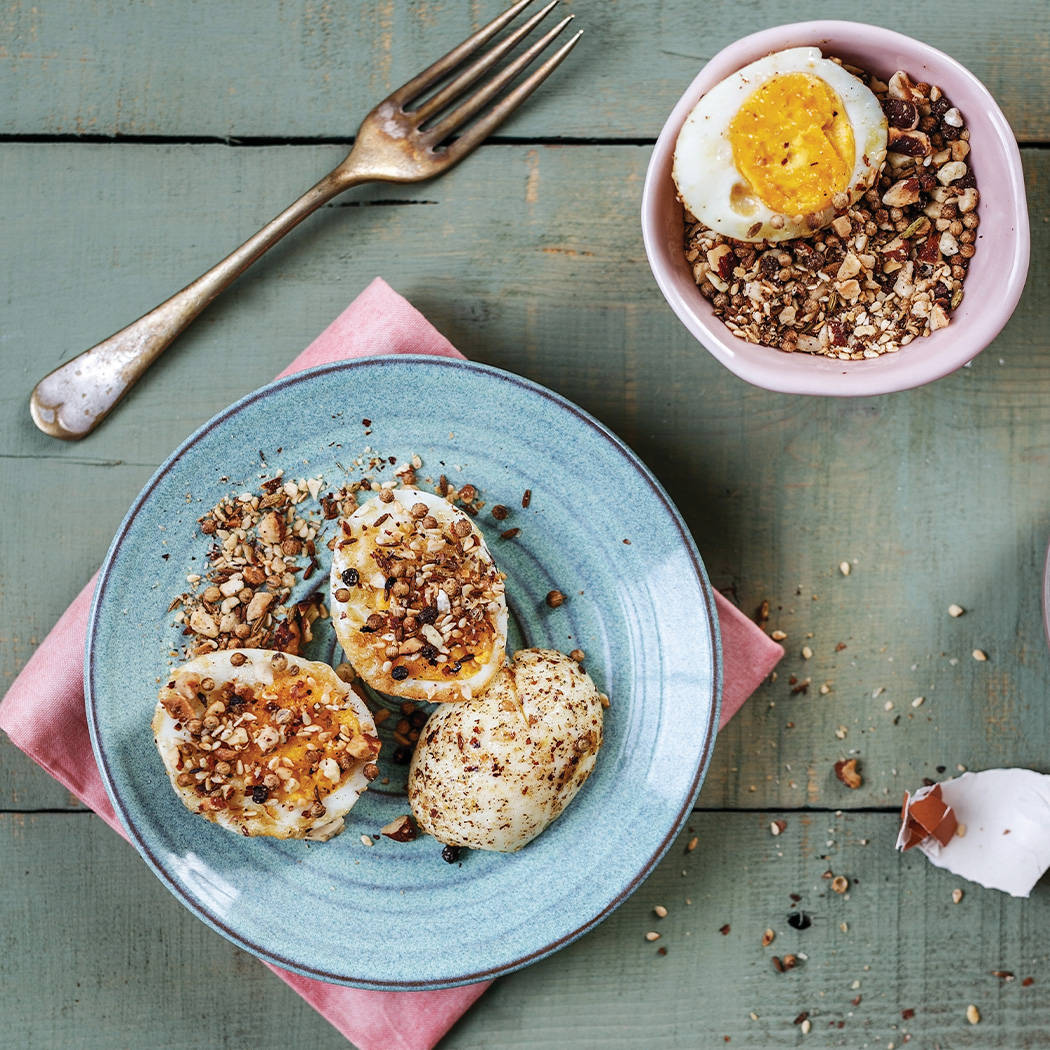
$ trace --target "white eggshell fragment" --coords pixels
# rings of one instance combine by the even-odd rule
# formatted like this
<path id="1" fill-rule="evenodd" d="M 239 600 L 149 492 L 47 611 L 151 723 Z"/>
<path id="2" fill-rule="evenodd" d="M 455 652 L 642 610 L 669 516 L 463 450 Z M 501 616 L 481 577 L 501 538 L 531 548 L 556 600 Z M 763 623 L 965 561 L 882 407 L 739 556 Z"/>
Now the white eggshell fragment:
<path id="1" fill-rule="evenodd" d="M 431 716 L 423 731 L 410 768 L 408 792 L 413 813 L 420 828 L 446 844 L 504 852 L 518 851 L 544 830 L 573 799 L 593 769 L 602 740 L 603 707 L 593 681 L 571 658 L 553 650 L 529 649 L 517 652 L 482 695 L 458 704 L 442 706 Z"/>

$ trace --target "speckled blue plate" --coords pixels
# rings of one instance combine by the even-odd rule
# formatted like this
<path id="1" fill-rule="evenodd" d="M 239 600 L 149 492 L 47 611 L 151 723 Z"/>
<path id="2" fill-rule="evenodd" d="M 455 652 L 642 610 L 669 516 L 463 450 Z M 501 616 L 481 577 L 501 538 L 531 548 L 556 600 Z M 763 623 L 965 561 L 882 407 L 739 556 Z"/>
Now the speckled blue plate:
<path id="1" fill-rule="evenodd" d="M 703 779 L 714 742 L 720 697 L 721 659 L 712 592 L 691 537 L 664 491 L 637 457 L 601 424 L 555 393 L 513 375 L 469 362 L 408 356 L 367 359 L 322 367 L 279 380 L 224 410 L 185 442 L 153 476 L 122 523 L 101 571 L 89 622 L 85 676 L 87 711 L 96 758 L 112 802 L 139 851 L 169 889 L 196 915 L 244 949 L 292 971 L 369 989 L 424 989 L 479 981 L 523 966 L 562 947 L 595 925 L 640 886 L 686 821 Z M 159 682 L 169 671 L 168 653 L 183 641 L 167 607 L 192 571 L 204 571 L 207 544 L 195 520 L 229 491 L 253 489 L 280 466 L 290 478 L 322 475 L 334 489 L 368 447 L 400 462 L 417 452 L 425 462 L 419 474 L 477 484 L 485 501 L 512 507 L 510 518 L 498 523 L 484 510 L 477 520 L 508 579 L 512 648 L 528 645 L 585 650 L 587 670 L 612 699 L 596 769 L 572 805 L 545 833 L 516 855 L 465 851 L 459 863 L 444 863 L 439 844 L 427 836 L 403 845 L 378 836 L 379 827 L 408 810 L 403 767 L 393 766 L 387 746 L 381 764 L 389 785 L 377 781 L 348 816 L 346 831 L 326 844 L 238 837 L 189 813 L 171 790 L 149 728 Z M 331 632 L 322 628 L 304 656 L 336 659 Z M 569 597 L 559 609 L 548 609 L 543 597 L 556 587 Z M 522 529 L 512 540 L 498 538 L 510 526 Z M 328 579 L 325 565 L 306 586 Z M 533 492 L 529 509 L 520 506 L 526 488 Z"/>

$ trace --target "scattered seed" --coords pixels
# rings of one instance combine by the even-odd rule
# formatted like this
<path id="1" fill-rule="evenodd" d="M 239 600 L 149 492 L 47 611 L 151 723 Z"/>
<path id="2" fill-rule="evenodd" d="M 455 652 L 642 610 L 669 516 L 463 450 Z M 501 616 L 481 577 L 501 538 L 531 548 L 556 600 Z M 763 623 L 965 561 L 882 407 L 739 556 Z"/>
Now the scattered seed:
<path id="1" fill-rule="evenodd" d="M 849 576 L 851 572 L 851 564 L 847 561 L 842 561 L 839 565 L 839 569 L 840 573 L 844 576 Z"/>
<path id="2" fill-rule="evenodd" d="M 360 840 L 363 845 L 370 847 L 374 845 L 372 838 L 366 834 L 362 834 L 360 837 Z"/>
<path id="3" fill-rule="evenodd" d="M 812 649 L 808 646 L 803 646 L 801 650 L 801 655 L 803 659 L 808 660 L 812 658 L 813 654 Z"/>
<path id="4" fill-rule="evenodd" d="M 728 923 L 720 927 L 719 931 L 723 936 L 727 936 L 731 931 L 731 927 Z"/>
<path id="5" fill-rule="evenodd" d="M 973 649 L 972 656 L 975 661 L 984 662 L 988 660 L 988 656 L 986 652 L 980 649 Z"/>
<path id="6" fill-rule="evenodd" d="M 912 699 L 911 705 L 913 708 L 917 708 L 921 706 L 925 701 L 925 696 L 920 696 Z"/>
<path id="7" fill-rule="evenodd" d="M 979 1023 L 981 1019 L 981 1015 L 975 1004 L 969 1004 L 966 1010 L 966 1019 L 971 1025 L 975 1025 Z"/>
<path id="8" fill-rule="evenodd" d="M 956 888 L 952 890 L 951 897 L 952 901 L 956 904 L 960 903 L 964 895 L 964 891 L 960 888 Z"/>
<path id="9" fill-rule="evenodd" d="M 800 1027 L 802 1034 L 807 1035 L 811 1030 L 811 1021 L 806 1017 L 801 1023 Z"/>
<path id="10" fill-rule="evenodd" d="M 775 940 L 775 933 L 771 928 L 767 928 L 763 933 L 761 941 L 763 947 L 767 947 Z"/>
<path id="11" fill-rule="evenodd" d="M 776 641 L 784 641 L 788 637 L 786 633 L 782 630 L 777 629 L 771 632 L 771 638 Z"/>
<path id="12" fill-rule="evenodd" d="M 654 914 L 661 919 L 666 917 L 668 915 L 668 911 L 666 907 L 661 905 L 656 905 L 653 909 Z"/>
<path id="13" fill-rule="evenodd" d="M 697 847 L 698 843 L 698 837 L 694 836 L 688 842 L 686 846 L 686 852 L 692 852 Z"/>
<path id="14" fill-rule="evenodd" d="M 782 820 L 776 820 L 770 823 L 770 832 L 774 837 L 778 836 L 786 829 L 787 825 L 786 821 Z"/>
<path id="15" fill-rule="evenodd" d="M 831 884 L 833 891 L 838 894 L 845 894 L 849 888 L 849 880 L 844 876 L 840 875 L 833 878 Z"/>
<path id="16" fill-rule="evenodd" d="M 552 608 L 560 607 L 565 601 L 565 595 L 557 589 L 549 591 L 545 599 L 547 605 Z"/>
<path id="17" fill-rule="evenodd" d="M 650 931 L 645 934 L 645 939 L 650 942 L 653 942 L 661 938 L 661 933 L 654 931 Z"/>
<path id="18" fill-rule="evenodd" d="M 961 617 L 966 611 L 962 606 L 953 603 L 949 606 L 948 611 L 949 615 L 954 618 Z"/>

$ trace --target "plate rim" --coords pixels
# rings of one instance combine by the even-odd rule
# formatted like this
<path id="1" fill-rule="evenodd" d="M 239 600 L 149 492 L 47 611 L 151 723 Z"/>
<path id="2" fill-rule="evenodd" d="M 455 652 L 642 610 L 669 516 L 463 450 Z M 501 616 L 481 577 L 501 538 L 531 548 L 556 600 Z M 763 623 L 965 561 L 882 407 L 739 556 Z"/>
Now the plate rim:
<path id="1" fill-rule="evenodd" d="M 298 975 L 338 985 L 374 990 L 399 991 L 436 990 L 487 981 L 540 961 L 592 930 L 637 891 L 664 857 L 688 819 L 705 780 L 718 731 L 723 694 L 724 659 L 714 591 L 690 530 L 663 486 L 637 453 L 598 419 L 567 398 L 537 382 L 504 369 L 463 358 L 423 354 L 383 354 L 326 363 L 284 375 L 244 395 L 197 427 L 165 458 L 143 486 L 118 526 L 101 566 L 89 610 L 85 641 L 83 678 L 85 710 L 94 759 L 111 804 L 132 845 L 169 892 L 198 919 L 237 946 L 269 964 Z M 101 605 L 111 580 L 112 567 L 137 516 L 163 478 L 173 469 L 183 454 L 217 426 L 279 390 L 333 372 L 351 372 L 358 368 L 395 365 L 450 369 L 487 375 L 549 400 L 597 432 L 638 472 L 668 513 L 691 560 L 707 613 L 707 626 L 711 647 L 710 669 L 713 686 L 711 710 L 690 791 L 666 835 L 638 872 L 593 916 L 570 931 L 508 963 L 457 976 L 419 981 L 376 980 L 310 967 L 284 957 L 236 932 L 194 898 L 164 869 L 125 810 L 108 765 L 98 724 L 93 675 L 97 669 L 94 654 Z"/>

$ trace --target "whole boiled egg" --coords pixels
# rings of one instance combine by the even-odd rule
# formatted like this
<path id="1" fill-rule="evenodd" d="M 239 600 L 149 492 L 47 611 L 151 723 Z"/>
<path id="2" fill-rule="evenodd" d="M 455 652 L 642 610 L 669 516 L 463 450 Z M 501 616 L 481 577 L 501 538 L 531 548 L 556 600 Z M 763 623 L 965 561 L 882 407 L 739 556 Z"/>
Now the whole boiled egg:
<path id="1" fill-rule="evenodd" d="M 543 831 L 571 802 L 593 769 L 602 740 L 603 704 L 592 680 L 573 659 L 553 650 L 531 649 L 518 651 L 482 694 L 464 703 L 439 707 L 424 726 L 410 768 L 407 794 L 418 826 L 445 844 L 505 852 L 517 851 Z"/>
<path id="2" fill-rule="evenodd" d="M 744 241 L 776 241 L 812 235 L 872 188 L 886 159 L 887 123 L 878 99 L 867 86 L 840 65 L 825 58 L 817 47 L 799 47 L 772 54 L 739 70 L 707 92 L 687 117 L 677 140 L 672 173 L 683 205 L 702 223 L 727 237 Z"/>
<path id="3" fill-rule="evenodd" d="M 156 744 L 175 791 L 188 809 L 238 834 L 325 840 L 342 830 L 345 816 L 379 770 L 375 763 L 380 747 L 374 720 L 364 701 L 328 666 L 281 652 L 245 649 L 206 653 L 172 670 L 161 689 L 152 725 Z"/>
<path id="4" fill-rule="evenodd" d="M 496 568 L 481 533 L 466 514 L 440 496 L 412 488 L 382 491 L 340 522 L 340 533 L 335 542 L 330 583 L 332 619 L 338 639 L 355 670 L 372 688 L 401 697 L 436 702 L 465 700 L 482 691 L 504 663 L 508 614 L 503 576 Z"/>

